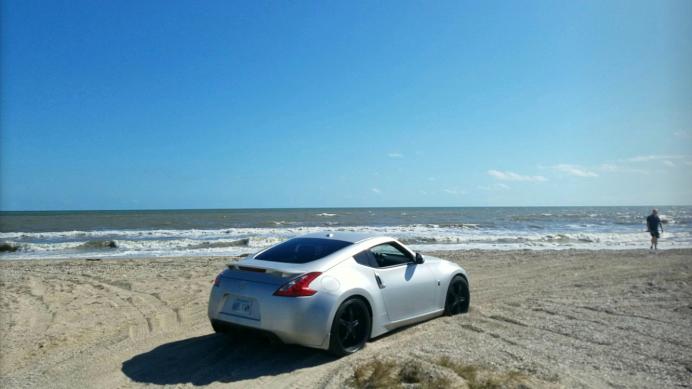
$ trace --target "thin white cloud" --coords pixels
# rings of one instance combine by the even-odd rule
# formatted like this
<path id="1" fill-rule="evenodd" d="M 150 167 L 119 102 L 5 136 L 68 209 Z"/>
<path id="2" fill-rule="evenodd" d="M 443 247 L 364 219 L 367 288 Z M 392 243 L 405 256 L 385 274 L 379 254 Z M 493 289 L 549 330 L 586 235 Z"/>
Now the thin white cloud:
<path id="1" fill-rule="evenodd" d="M 644 162 L 653 160 L 657 159 L 657 156 L 651 155 L 647 155 L 649 156 L 638 156 L 629 158 L 625 161 L 630 162 Z"/>
<path id="2" fill-rule="evenodd" d="M 678 138 L 685 139 L 692 139 L 692 131 L 675 131 L 673 135 Z"/>
<path id="3" fill-rule="evenodd" d="M 487 174 L 499 180 L 508 181 L 519 181 L 538 182 L 542 182 L 547 181 L 547 178 L 540 176 L 534 176 L 522 175 L 509 171 L 488 170 Z"/>
<path id="4" fill-rule="evenodd" d="M 376 194 L 380 194 L 382 193 L 380 189 L 378 188 L 371 188 L 371 191 Z"/>
<path id="5" fill-rule="evenodd" d="M 651 162 L 663 165 L 666 168 L 675 168 L 681 165 L 691 165 L 692 159 L 692 155 L 641 155 L 626 159 L 624 162 L 626 164 L 641 165 L 642 162 Z"/>
<path id="6" fill-rule="evenodd" d="M 386 155 L 390 158 L 399 159 L 404 157 L 405 156 L 401 153 L 397 152 L 391 152 Z"/>
<path id="7" fill-rule="evenodd" d="M 645 174 L 651 174 L 647 169 L 634 168 L 627 166 L 623 166 L 619 164 L 605 163 L 594 169 L 602 173 L 630 173 Z"/>
<path id="8" fill-rule="evenodd" d="M 609 163 L 605 163 L 600 165 L 599 170 L 605 172 L 617 172 L 621 170 L 621 167 L 617 165 Z"/>
<path id="9" fill-rule="evenodd" d="M 446 188 L 447 189 L 443 189 L 443 192 L 454 195 L 465 195 L 467 192 L 463 190 L 458 189 L 454 189 Z"/>
<path id="10" fill-rule="evenodd" d="M 478 186 L 476 187 L 480 190 L 487 191 L 503 191 L 511 189 L 512 188 L 508 185 L 503 183 L 494 183 L 493 185 L 485 186 Z"/>
<path id="11" fill-rule="evenodd" d="M 651 161 L 670 160 L 678 160 L 683 159 L 690 158 L 690 156 L 680 155 L 640 155 L 642 156 L 637 156 L 626 159 L 627 162 L 647 162 Z"/>
<path id="12" fill-rule="evenodd" d="M 598 177 L 598 174 L 592 171 L 586 169 L 578 165 L 566 164 L 560 164 L 552 166 L 553 170 L 570 175 L 580 177 Z"/>
<path id="13" fill-rule="evenodd" d="M 628 158 L 607 161 L 597 165 L 585 166 L 583 165 L 562 163 L 550 166 L 538 165 L 540 169 L 548 170 L 577 177 L 591 178 L 609 174 L 633 174 L 650 175 L 665 172 L 669 169 L 678 167 L 683 165 L 692 166 L 692 155 L 651 154 L 649 155 L 639 155 Z"/>

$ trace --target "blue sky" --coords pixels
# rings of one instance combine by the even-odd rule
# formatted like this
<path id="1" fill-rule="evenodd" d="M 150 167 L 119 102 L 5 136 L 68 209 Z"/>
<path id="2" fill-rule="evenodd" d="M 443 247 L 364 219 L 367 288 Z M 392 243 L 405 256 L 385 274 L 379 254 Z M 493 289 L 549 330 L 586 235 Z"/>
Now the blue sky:
<path id="1" fill-rule="evenodd" d="M 636 1 L 344 2 L 48 1 L 4 0 L 1 12 L 0 210 L 388 206 L 655 205 L 692 204 L 692 1 Z"/>

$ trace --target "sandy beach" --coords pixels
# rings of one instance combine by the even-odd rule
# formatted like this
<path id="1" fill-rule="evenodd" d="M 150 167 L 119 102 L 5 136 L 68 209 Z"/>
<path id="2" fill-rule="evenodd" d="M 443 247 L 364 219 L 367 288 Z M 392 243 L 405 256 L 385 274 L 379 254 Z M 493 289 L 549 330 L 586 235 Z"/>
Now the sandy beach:
<path id="1" fill-rule="evenodd" d="M 337 360 L 318 350 L 270 343 L 258 338 L 234 339 L 213 333 L 206 317 L 206 306 L 211 280 L 233 257 L 108 260 L 41 260 L 0 262 L 0 377 L 0 387 L 138 387 L 143 385 L 261 387 L 341 387 L 378 379 L 370 367 L 379 364 L 389 377 L 413 387 L 426 383 L 460 387 L 470 387 L 469 370 L 491 383 L 493 378 L 510 386 L 541 387 L 692 387 L 692 250 L 648 251 L 464 251 L 435 253 L 464 265 L 471 277 L 472 304 L 470 314 L 434 319 L 376 339 L 358 354 Z"/>

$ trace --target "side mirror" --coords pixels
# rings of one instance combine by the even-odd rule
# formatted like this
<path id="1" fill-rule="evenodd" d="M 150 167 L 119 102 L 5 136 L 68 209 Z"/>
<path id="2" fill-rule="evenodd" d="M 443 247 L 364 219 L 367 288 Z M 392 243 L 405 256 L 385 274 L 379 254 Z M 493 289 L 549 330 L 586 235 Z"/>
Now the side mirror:
<path id="1" fill-rule="evenodd" d="M 417 264 L 421 264 L 424 263 L 424 259 L 422 255 L 420 253 L 416 252 L 415 257 L 415 261 Z"/>

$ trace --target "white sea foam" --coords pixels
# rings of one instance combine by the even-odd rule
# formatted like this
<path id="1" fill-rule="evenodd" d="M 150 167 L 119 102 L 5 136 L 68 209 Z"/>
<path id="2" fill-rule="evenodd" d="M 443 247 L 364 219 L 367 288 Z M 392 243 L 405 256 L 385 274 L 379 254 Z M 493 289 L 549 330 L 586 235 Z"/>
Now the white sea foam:
<path id="1" fill-rule="evenodd" d="M 22 232 L 0 233 L 0 240 L 17 247 L 17 251 L 0 255 L 2 259 L 86 257 L 189 256 L 204 255 L 235 255 L 252 253 L 291 237 L 312 232 L 324 231 L 324 227 L 286 227 L 258 228 L 230 228 L 207 230 L 198 229 L 180 230 L 125 230 L 42 232 L 34 233 Z M 631 249 L 648 247 L 648 234 L 641 229 L 619 231 L 599 230 L 599 225 L 574 225 L 563 231 L 547 231 L 540 229 L 513 230 L 480 228 L 476 225 L 451 225 L 419 224 L 381 227 L 375 226 L 331 227 L 337 231 L 354 231 L 395 237 L 421 251 L 478 249 L 482 250 L 549 249 Z M 685 230 L 665 233 L 661 242 L 662 248 L 692 248 L 692 233 Z"/>

